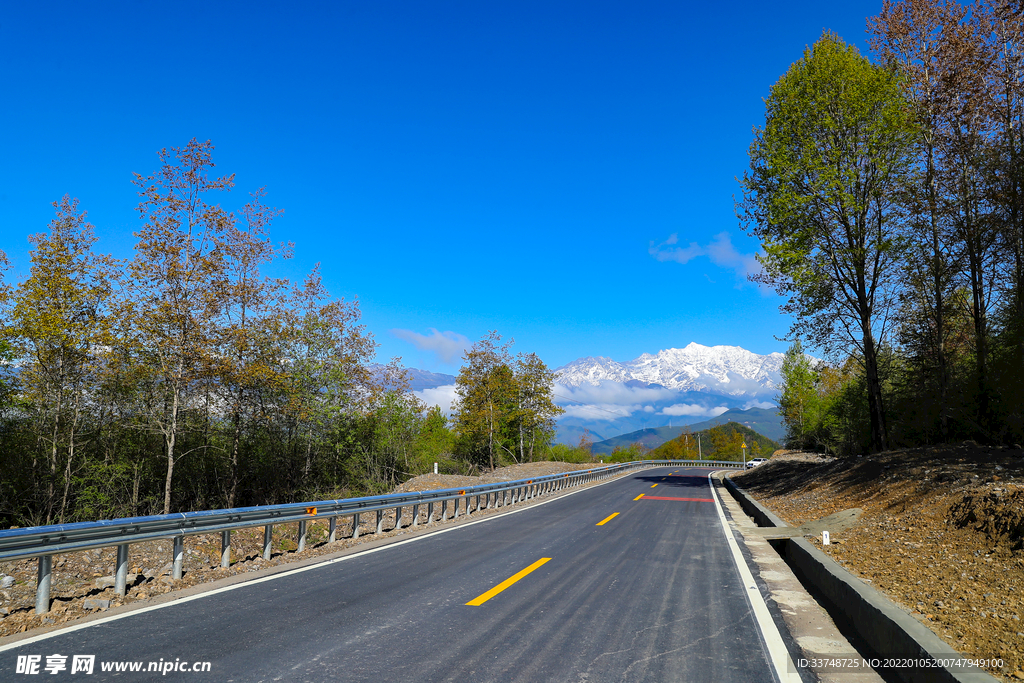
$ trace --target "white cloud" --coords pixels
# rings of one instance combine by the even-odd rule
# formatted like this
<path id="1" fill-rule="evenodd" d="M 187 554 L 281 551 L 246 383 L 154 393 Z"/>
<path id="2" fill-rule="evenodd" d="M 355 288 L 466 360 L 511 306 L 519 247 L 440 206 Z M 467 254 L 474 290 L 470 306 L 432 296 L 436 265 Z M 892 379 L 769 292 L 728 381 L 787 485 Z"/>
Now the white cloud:
<path id="1" fill-rule="evenodd" d="M 644 408 L 640 404 L 628 405 L 604 404 L 570 404 L 562 406 L 565 410 L 564 417 L 576 417 L 588 420 L 598 420 L 613 421 L 618 419 L 630 417 L 633 413 Z"/>
<path id="2" fill-rule="evenodd" d="M 725 406 L 721 406 L 709 408 L 698 404 L 674 404 L 663 409 L 659 414 L 671 416 L 688 416 L 717 417 L 729 409 Z"/>
<path id="3" fill-rule="evenodd" d="M 776 407 L 776 404 L 768 401 L 761 401 L 753 400 L 748 402 L 744 405 L 742 409 L 746 410 L 751 408 L 768 409 Z"/>
<path id="4" fill-rule="evenodd" d="M 454 404 L 458 397 L 456 393 L 456 385 L 445 385 L 412 392 L 429 407 L 435 405 L 439 406 L 445 415 L 450 416 L 452 412 Z"/>
<path id="5" fill-rule="evenodd" d="M 678 234 L 672 234 L 663 242 L 657 245 L 653 240 L 649 244 L 649 254 L 661 262 L 674 261 L 684 264 L 698 257 L 707 256 L 711 262 L 720 267 L 732 270 L 741 281 L 745 281 L 748 275 L 760 273 L 762 269 L 754 254 L 742 254 L 732 245 L 729 233 L 721 232 L 709 243 L 703 246 L 693 241 L 686 247 L 673 246 L 678 243 Z"/>
<path id="6" fill-rule="evenodd" d="M 556 404 L 565 401 L 594 404 L 612 404 L 616 405 L 645 404 L 669 400 L 676 395 L 675 391 L 666 388 L 646 387 L 631 387 L 619 382 L 608 380 L 603 380 L 596 385 L 590 384 L 583 384 L 577 387 L 572 387 L 556 384 L 554 390 L 556 397 Z"/>
<path id="7" fill-rule="evenodd" d="M 671 246 L 678 243 L 678 234 L 674 233 L 664 242 L 658 245 L 652 240 L 649 245 L 649 253 L 659 261 L 675 261 L 684 264 L 696 257 L 702 256 L 707 254 L 706 250 L 695 242 L 691 242 L 687 247 L 677 247 L 669 249 L 665 249 L 666 246 Z"/>
<path id="8" fill-rule="evenodd" d="M 429 328 L 430 335 L 424 335 L 410 330 L 400 329 L 393 329 L 389 332 L 396 337 L 412 344 L 418 349 L 432 352 L 444 363 L 451 364 L 457 356 L 461 356 L 463 352 L 471 346 L 469 339 L 463 335 L 450 331 L 440 332 L 436 329 Z"/>

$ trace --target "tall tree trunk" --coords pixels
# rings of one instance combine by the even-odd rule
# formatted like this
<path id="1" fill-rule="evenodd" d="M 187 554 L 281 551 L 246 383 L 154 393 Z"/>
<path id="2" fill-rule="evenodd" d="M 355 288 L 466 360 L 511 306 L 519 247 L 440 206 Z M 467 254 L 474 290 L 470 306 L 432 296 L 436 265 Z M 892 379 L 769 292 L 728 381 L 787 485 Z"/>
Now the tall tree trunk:
<path id="1" fill-rule="evenodd" d="M 179 405 L 179 389 L 175 387 L 173 393 L 170 425 L 166 435 L 166 445 L 167 449 L 166 454 L 167 465 L 165 481 L 165 489 L 163 507 L 163 514 L 170 514 L 171 508 L 171 498 L 173 478 L 173 473 L 175 462 L 175 449 L 178 417 Z"/>
<path id="2" fill-rule="evenodd" d="M 59 523 L 63 524 L 67 508 L 69 497 L 73 464 L 75 458 L 76 444 L 75 442 L 78 424 L 81 416 L 81 392 L 79 388 L 75 394 L 73 418 L 69 431 L 68 454 L 64 475 L 64 484 L 61 504 L 59 516 Z"/>
<path id="3" fill-rule="evenodd" d="M 936 327 L 936 338 L 935 349 L 937 366 L 936 371 L 939 393 L 939 424 L 940 438 L 943 442 L 948 438 L 949 424 L 948 371 L 947 367 L 945 319 L 945 291 L 943 277 L 944 265 L 938 216 L 937 183 L 934 161 L 934 145 L 930 137 L 927 143 L 926 181 L 928 198 L 932 248 L 932 264 L 931 271 L 934 302 L 934 319 Z"/>
<path id="4" fill-rule="evenodd" d="M 490 469 L 493 472 L 495 468 L 494 463 L 494 426 L 493 401 L 488 402 L 488 412 L 489 416 L 488 425 L 488 446 Z"/>
<path id="5" fill-rule="evenodd" d="M 887 450 L 889 446 L 887 429 L 878 363 L 877 350 L 871 327 L 870 319 L 865 316 L 862 320 L 862 325 L 866 382 L 867 386 L 869 415 L 871 434 L 871 446 L 873 451 L 878 452 Z"/>
<path id="6" fill-rule="evenodd" d="M 232 445 L 230 459 L 231 477 L 231 481 L 227 499 L 227 508 L 234 508 L 238 488 L 239 478 L 239 455 L 241 423 L 241 415 L 236 411 L 234 418 Z"/>

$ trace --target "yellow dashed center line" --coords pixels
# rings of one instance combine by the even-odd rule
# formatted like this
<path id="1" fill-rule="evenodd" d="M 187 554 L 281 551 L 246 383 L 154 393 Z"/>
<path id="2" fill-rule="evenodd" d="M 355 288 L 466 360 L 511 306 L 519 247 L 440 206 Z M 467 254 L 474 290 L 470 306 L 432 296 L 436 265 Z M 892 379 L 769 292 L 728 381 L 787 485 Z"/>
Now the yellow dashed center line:
<path id="1" fill-rule="evenodd" d="M 611 520 L 619 514 L 618 512 L 612 514 L 603 520 L 597 523 L 596 525 L 599 526 L 603 525 Z"/>
<path id="2" fill-rule="evenodd" d="M 532 564 L 466 604 L 468 606 L 479 606 L 506 589 L 543 565 L 548 562 L 552 558 L 542 558 Z"/>
<path id="3" fill-rule="evenodd" d="M 641 494 L 632 500 L 636 501 L 644 497 L 644 494 Z"/>
<path id="4" fill-rule="evenodd" d="M 657 486 L 658 484 L 656 483 L 654 484 L 652 484 L 651 488 L 653 488 Z"/>

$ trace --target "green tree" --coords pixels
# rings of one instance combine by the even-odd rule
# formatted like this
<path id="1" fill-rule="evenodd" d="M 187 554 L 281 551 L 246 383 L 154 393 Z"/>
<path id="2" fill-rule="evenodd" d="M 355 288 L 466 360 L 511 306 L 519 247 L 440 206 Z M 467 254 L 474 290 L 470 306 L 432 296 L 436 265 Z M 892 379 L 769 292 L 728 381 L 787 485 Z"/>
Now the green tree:
<path id="1" fill-rule="evenodd" d="M 454 435 L 449 426 L 449 421 L 438 405 L 429 407 L 416 437 L 415 449 L 421 461 L 420 469 L 427 472 L 433 462 L 439 462 L 451 459 L 454 446 Z"/>
<path id="2" fill-rule="evenodd" d="M 47 524 L 55 517 L 63 523 L 68 507 L 88 394 L 94 387 L 101 363 L 100 350 L 109 344 L 108 307 L 111 295 L 113 260 L 94 254 L 91 249 L 96 240 L 92 225 L 85 221 L 85 212 L 79 212 L 77 201 L 65 195 L 61 201 L 52 203 L 58 216 L 50 223 L 49 232 L 29 237 L 33 245 L 31 274 L 14 293 L 10 335 L 16 340 L 17 354 L 23 361 L 20 383 L 40 442 L 44 445 L 48 462 L 43 506 Z"/>
<path id="3" fill-rule="evenodd" d="M 919 135 L 915 147 L 915 169 L 908 182 L 905 199 L 912 257 L 905 260 L 907 270 L 904 309 L 922 322 L 903 340 L 911 345 L 928 382 L 934 386 L 938 405 L 938 429 L 943 439 L 948 435 L 950 362 L 948 350 L 950 301 L 957 262 L 946 203 L 939 180 L 939 168 L 943 155 L 940 136 L 943 125 L 950 112 L 949 86 L 955 69 L 944 26 L 959 24 L 964 18 L 967 8 L 952 0 L 885 0 L 880 14 L 869 21 L 872 46 L 886 63 L 900 71 L 900 83 L 912 105 Z"/>
<path id="4" fill-rule="evenodd" d="M 118 317 L 132 323 L 121 338 L 128 349 L 132 373 L 141 376 L 150 396 L 142 404 L 152 429 L 163 436 L 165 467 L 163 514 L 171 512 L 174 468 L 183 455 L 177 448 L 185 411 L 198 408 L 197 390 L 208 381 L 209 351 L 213 344 L 212 322 L 216 319 L 218 304 L 217 284 L 222 278 L 223 254 L 214 247 L 232 219 L 224 210 L 203 200 L 206 193 L 230 190 L 234 175 L 211 179 L 213 144 L 192 139 L 185 147 L 160 151 L 161 168 L 153 175 L 146 177 L 136 174 L 135 182 L 142 200 L 137 209 L 146 222 L 137 234 L 136 257 L 130 264 L 131 288 Z"/>
<path id="5" fill-rule="evenodd" d="M 498 457 L 505 446 L 501 443 L 511 416 L 515 392 L 508 348 L 511 342 L 500 346 L 501 336 L 493 330 L 465 353 L 463 365 L 457 379 L 456 391 L 458 396 L 458 404 L 453 418 L 455 429 L 468 456 L 477 463 L 484 462 L 493 470 Z"/>
<path id="6" fill-rule="evenodd" d="M 549 442 L 555 432 L 555 418 L 565 412 L 553 402 L 554 373 L 549 370 L 544 362 L 534 353 L 517 355 L 514 367 L 515 406 L 511 420 L 517 443 L 520 462 L 533 462 L 536 445 Z"/>
<path id="7" fill-rule="evenodd" d="M 301 463 L 301 483 L 308 486 L 318 455 L 343 451 L 347 445 L 334 440 L 336 428 L 352 416 L 371 411 L 369 403 L 376 390 L 366 364 L 373 356 L 377 345 L 360 321 L 361 314 L 357 303 L 330 299 L 317 268 L 291 294 L 285 316 L 281 362 L 286 365 L 280 410 L 287 434 L 285 450 L 291 459 Z M 364 434 L 364 439 L 372 438 L 370 434 Z"/>
<path id="8" fill-rule="evenodd" d="M 212 330 L 212 343 L 218 351 L 210 360 L 216 381 L 216 391 L 226 408 L 231 438 L 228 448 L 229 481 L 226 499 L 227 507 L 235 507 L 240 484 L 243 433 L 251 423 L 267 416 L 268 396 L 281 391 L 285 369 L 280 356 L 280 344 L 283 333 L 282 311 L 285 304 L 285 282 L 261 275 L 261 268 L 280 258 L 291 257 L 291 245 L 274 246 L 268 235 L 271 221 L 282 212 L 263 205 L 264 190 L 258 190 L 237 216 L 225 221 L 224 229 L 216 236 L 217 248 L 224 261 L 215 287 L 218 315 Z"/>
<path id="9" fill-rule="evenodd" d="M 812 445 L 813 435 L 817 427 L 819 407 L 816 372 L 811 361 L 804 352 L 800 341 L 796 340 L 786 352 L 781 370 L 782 382 L 780 400 L 780 412 L 787 427 L 787 442 L 790 447 L 799 448 Z"/>
<path id="10" fill-rule="evenodd" d="M 750 151 L 751 165 L 743 180 L 744 198 L 740 215 L 748 232 L 760 239 L 765 253 L 760 259 L 765 272 L 756 278 L 790 299 L 782 310 L 796 316 L 793 333 L 832 353 L 852 344 L 863 360 L 867 385 L 873 449 L 885 449 L 888 441 L 878 357 L 878 340 L 884 336 L 898 286 L 898 272 L 904 248 L 895 223 L 895 206 L 909 169 L 909 154 L 916 134 L 910 109 L 894 72 L 874 65 L 834 34 L 825 33 L 774 86 L 766 103 L 766 127 L 757 130 Z"/>

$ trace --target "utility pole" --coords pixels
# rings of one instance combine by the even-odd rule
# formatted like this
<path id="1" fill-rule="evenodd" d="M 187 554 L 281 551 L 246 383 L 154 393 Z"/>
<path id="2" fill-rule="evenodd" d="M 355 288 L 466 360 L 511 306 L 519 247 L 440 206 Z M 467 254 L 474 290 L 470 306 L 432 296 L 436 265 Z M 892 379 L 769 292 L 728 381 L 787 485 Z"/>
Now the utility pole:
<path id="1" fill-rule="evenodd" d="M 698 443 L 699 459 L 700 460 L 702 460 L 701 439 L 701 433 L 697 432 Z"/>

